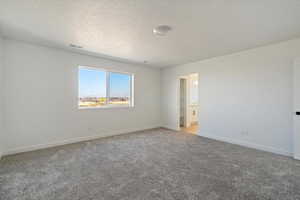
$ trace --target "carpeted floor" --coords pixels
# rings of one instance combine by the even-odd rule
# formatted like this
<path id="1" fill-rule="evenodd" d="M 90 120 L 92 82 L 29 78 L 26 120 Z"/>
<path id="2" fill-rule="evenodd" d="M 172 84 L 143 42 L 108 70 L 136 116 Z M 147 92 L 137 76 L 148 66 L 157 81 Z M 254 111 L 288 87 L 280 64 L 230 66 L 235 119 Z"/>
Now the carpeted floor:
<path id="1" fill-rule="evenodd" d="M 207 139 L 195 135 L 161 129 L 145 131 L 53 148 L 11 156 L 4 157 L 0 162 L 0 200 L 7 200 L 80 200 L 156 200 L 160 199 L 167 200 L 263 200 L 295 200 L 300 199 L 300 162 L 286 157 Z"/>

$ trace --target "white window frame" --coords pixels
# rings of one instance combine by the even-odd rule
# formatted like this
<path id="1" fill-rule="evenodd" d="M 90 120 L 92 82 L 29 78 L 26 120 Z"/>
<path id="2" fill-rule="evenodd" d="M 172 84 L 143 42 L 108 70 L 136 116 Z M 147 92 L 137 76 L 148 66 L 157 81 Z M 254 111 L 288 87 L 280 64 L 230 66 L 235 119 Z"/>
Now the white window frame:
<path id="1" fill-rule="evenodd" d="M 134 75 L 133 73 L 118 71 L 114 70 L 110 70 L 102 68 L 85 66 L 79 66 L 78 69 L 78 76 L 77 83 L 78 81 L 78 86 L 77 103 L 78 109 L 92 109 L 119 108 L 130 108 L 134 107 Z M 80 82 L 80 76 L 79 72 L 81 68 L 82 69 L 97 71 L 105 72 L 106 76 L 106 103 L 104 106 L 86 107 L 80 107 L 79 102 L 79 98 L 80 98 L 79 94 Z M 117 105 L 109 104 L 110 92 L 110 73 L 116 73 L 128 75 L 130 76 L 130 92 L 129 105 Z"/>

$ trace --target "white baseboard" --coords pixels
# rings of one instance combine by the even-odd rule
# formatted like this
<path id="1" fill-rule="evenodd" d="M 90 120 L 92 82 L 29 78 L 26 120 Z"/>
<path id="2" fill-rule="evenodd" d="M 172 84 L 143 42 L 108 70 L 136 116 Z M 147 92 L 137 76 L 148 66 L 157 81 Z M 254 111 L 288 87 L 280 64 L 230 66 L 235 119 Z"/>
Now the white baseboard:
<path id="1" fill-rule="evenodd" d="M 176 131 L 180 131 L 178 130 L 180 129 L 169 126 L 164 126 L 166 125 L 160 127 L 162 127 L 163 128 Z"/>
<path id="2" fill-rule="evenodd" d="M 96 139 L 125 134 L 133 132 L 141 131 L 151 129 L 158 128 L 161 126 L 155 126 L 157 125 L 153 126 L 135 129 L 129 129 L 119 130 L 111 132 L 102 133 L 100 136 L 100 134 L 83 137 L 79 137 L 65 140 L 48 143 L 22 147 L 13 149 L 10 149 L 4 152 L 3 152 L 2 156 L 11 155 L 21 153 L 38 150 L 53 147 L 69 144 L 87 141 Z"/>
<path id="3" fill-rule="evenodd" d="M 54 147 L 69 144 L 87 141 L 102 138 L 118 135 L 139 131 L 156 128 L 158 128 L 161 126 L 149 126 L 151 127 L 146 127 L 137 129 L 133 129 L 121 130 L 110 132 L 94 135 L 83 137 L 79 137 L 66 140 L 59 141 L 43 144 L 41 144 L 29 146 L 18 148 L 8 150 L 4 152 L 0 152 L 0 161 L 2 156 L 32 151 Z M 269 152 L 286 156 L 288 156 L 292 157 L 294 153 L 279 149 L 275 149 L 275 148 L 243 141 L 230 138 L 222 137 L 216 135 L 205 133 L 199 133 L 196 135 L 220 141 L 238 145 Z M 172 127 L 162 126 L 162 128 L 168 128 L 166 129 L 177 130 Z M 294 159 L 296 159 L 300 160 L 300 157 L 294 156 Z"/>
<path id="4" fill-rule="evenodd" d="M 292 157 L 294 153 L 290 152 L 286 151 L 287 150 L 278 149 L 271 147 L 258 144 L 250 143 L 252 142 L 243 141 L 235 139 L 219 136 L 211 134 L 198 132 L 200 133 L 196 135 L 220 141 L 225 142 L 242 146 L 250 148 L 264 151 L 269 152 L 276 154 Z"/>
<path id="5" fill-rule="evenodd" d="M 300 160 L 300 157 L 296 155 L 294 155 L 293 158 L 297 160 Z"/>

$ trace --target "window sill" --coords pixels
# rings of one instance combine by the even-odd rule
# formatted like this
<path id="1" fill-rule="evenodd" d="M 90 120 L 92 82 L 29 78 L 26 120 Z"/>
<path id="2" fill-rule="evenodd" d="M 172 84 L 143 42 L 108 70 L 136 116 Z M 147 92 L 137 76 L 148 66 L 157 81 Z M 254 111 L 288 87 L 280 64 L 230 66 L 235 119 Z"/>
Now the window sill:
<path id="1" fill-rule="evenodd" d="M 91 107 L 78 107 L 79 110 L 86 110 L 101 109 L 125 109 L 123 108 L 129 109 L 134 108 L 134 106 L 128 105 L 109 105 L 105 106 Z"/>

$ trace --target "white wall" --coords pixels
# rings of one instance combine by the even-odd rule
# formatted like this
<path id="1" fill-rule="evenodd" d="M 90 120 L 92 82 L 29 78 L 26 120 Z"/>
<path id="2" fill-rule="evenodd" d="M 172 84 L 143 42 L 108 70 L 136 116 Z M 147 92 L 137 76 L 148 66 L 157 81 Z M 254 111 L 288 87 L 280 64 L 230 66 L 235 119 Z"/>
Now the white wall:
<path id="1" fill-rule="evenodd" d="M 206 60 L 187 64 L 170 68 L 163 69 L 161 77 L 162 87 L 162 118 L 164 126 L 169 128 L 176 129 L 178 125 L 178 76 L 186 75 L 190 73 L 199 72 L 199 116 L 200 130 L 199 134 L 208 137 L 274 152 L 289 155 L 292 153 L 292 120 L 293 116 L 292 103 L 292 65 L 294 59 L 300 56 L 300 39 L 297 39 L 241 52 L 231 55 Z"/>
<path id="2" fill-rule="evenodd" d="M 5 122 L 7 129 L 5 154 L 11 153 L 43 147 L 53 144 L 61 144 L 82 139 L 125 133 L 131 131 L 157 127 L 161 126 L 160 113 L 160 70 L 145 67 L 120 63 L 89 56 L 86 56 L 56 49 L 33 45 L 11 40 L 5 40 L 5 87 L 5 105 L 6 111 Z M 135 73 L 135 108 L 88 109 L 77 110 L 78 84 L 77 75 L 79 65 L 103 68 Z"/>
<path id="3" fill-rule="evenodd" d="M 3 86 L 4 82 L 4 62 L 4 44 L 3 39 L 0 34 L 0 158 L 1 158 L 4 148 L 4 133 L 5 135 L 4 126 L 4 107 L 3 100 L 4 94 L 3 96 L 4 90 L 3 92 L 4 88 Z"/>
<path id="4" fill-rule="evenodd" d="M 292 153 L 292 121 L 293 117 L 292 100 L 292 64 L 294 59 L 300 56 L 300 39 L 245 51 L 230 55 L 187 64 L 161 70 L 161 75 L 159 70 L 115 62 L 99 58 L 72 53 L 66 51 L 9 40 L 4 40 L 5 55 L 4 106 L 0 107 L 4 109 L 6 130 L 1 141 L 5 141 L 5 154 L 38 148 L 53 144 L 61 144 L 88 138 L 93 138 L 160 126 L 162 120 L 165 127 L 174 129 L 178 128 L 179 112 L 179 81 L 177 77 L 199 72 L 200 135 L 288 155 Z M 99 109 L 77 110 L 77 65 L 83 65 L 123 71 L 135 73 L 135 107 L 131 109 Z"/>

